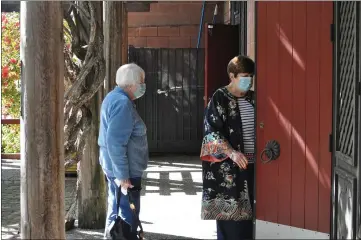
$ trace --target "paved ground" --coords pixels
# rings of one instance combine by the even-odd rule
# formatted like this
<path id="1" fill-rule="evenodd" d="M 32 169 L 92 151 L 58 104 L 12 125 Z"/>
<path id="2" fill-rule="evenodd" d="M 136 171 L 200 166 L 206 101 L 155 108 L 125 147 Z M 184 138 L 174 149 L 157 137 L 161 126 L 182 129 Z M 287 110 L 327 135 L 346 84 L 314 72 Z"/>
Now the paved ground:
<path id="1" fill-rule="evenodd" d="M 141 213 L 140 217 L 143 223 L 143 227 L 146 233 L 146 239 L 216 239 L 215 232 L 215 221 L 201 221 L 200 217 L 201 165 L 198 157 L 178 156 L 168 156 L 166 157 L 156 157 L 151 159 L 149 166 L 144 176 L 144 181 L 141 203 Z M 20 216 L 20 179 L 19 181 L 20 172 L 19 161 L 2 160 L 1 180 L 2 184 L 1 191 L 1 200 L 2 204 L 1 215 L 2 239 L 19 238 L 17 233 Z M 104 229 L 93 230 L 76 229 L 67 233 L 67 239 L 101 239 Z M 66 178 L 65 197 L 66 195 L 65 209 L 69 208 L 71 198 L 74 193 L 76 178 Z"/>

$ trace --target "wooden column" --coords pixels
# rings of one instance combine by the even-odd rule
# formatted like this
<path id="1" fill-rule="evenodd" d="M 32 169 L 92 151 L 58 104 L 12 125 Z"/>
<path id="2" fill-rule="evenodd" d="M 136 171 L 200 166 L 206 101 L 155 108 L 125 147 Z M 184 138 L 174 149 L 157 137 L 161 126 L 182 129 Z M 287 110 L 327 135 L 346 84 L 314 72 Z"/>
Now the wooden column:
<path id="1" fill-rule="evenodd" d="M 64 88 L 64 82 L 63 33 L 63 13 L 61 7 L 61 2 L 49 1 L 26 2 L 21 3 L 21 48 L 22 74 L 22 94 L 21 143 L 21 239 L 65 239 L 64 220 L 64 154 L 63 137 L 64 115 L 63 110 Z"/>
<path id="2" fill-rule="evenodd" d="M 125 39 L 124 32 L 128 30 L 123 28 L 128 25 L 124 24 L 125 7 L 125 3 L 121 1 L 104 1 L 104 43 L 106 66 L 105 89 L 105 94 L 112 90 L 116 86 L 115 79 L 117 69 L 124 63 L 125 63 L 127 59 L 123 59 L 128 55 L 123 52 L 128 48 L 127 43 L 125 43 Z"/>
<path id="3" fill-rule="evenodd" d="M 124 64 L 128 63 L 128 13 L 126 5 L 126 3 L 123 3 L 123 7 L 122 22 L 123 26 L 122 27 L 122 64 Z"/>

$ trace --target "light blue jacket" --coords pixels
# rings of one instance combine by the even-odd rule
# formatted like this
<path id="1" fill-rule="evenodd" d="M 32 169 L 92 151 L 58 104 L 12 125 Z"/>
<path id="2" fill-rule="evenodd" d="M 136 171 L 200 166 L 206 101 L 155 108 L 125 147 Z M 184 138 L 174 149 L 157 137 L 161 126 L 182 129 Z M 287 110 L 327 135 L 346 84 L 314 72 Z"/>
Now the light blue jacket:
<path id="1" fill-rule="evenodd" d="M 101 108 L 101 114 L 98 144 L 100 148 L 100 163 L 105 174 L 109 177 L 114 177 L 122 180 L 130 178 L 141 177 L 144 171 L 147 167 L 148 159 L 149 159 L 146 127 L 144 123 L 137 112 L 133 103 L 125 92 L 121 88 L 117 87 L 115 89 L 108 93 L 103 102 Z"/>

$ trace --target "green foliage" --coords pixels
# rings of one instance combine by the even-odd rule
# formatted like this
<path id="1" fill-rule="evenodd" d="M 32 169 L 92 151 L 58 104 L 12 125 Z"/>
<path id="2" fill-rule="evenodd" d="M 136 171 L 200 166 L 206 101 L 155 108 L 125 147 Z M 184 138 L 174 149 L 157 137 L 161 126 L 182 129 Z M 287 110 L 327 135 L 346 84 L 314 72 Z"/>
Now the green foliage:
<path id="1" fill-rule="evenodd" d="M 2 72 L 1 78 L 2 90 L 2 114 L 10 116 L 13 118 L 19 118 L 20 114 L 20 32 L 19 13 L 2 13 L 2 42 L 1 46 L 2 54 L 2 60 L 1 64 Z"/>
<path id="2" fill-rule="evenodd" d="M 20 70 L 21 72 L 20 63 L 20 32 L 19 13 L 2 13 L 2 23 L 1 47 L 2 55 L 1 68 L 2 100 L 2 115 L 12 118 L 20 118 Z M 1 150 L 5 153 L 20 153 L 20 125 L 2 125 L 1 132 L 2 130 L 2 144 Z"/>
<path id="3" fill-rule="evenodd" d="M 1 149 L 2 153 L 20 153 L 20 125 L 3 125 L 1 129 L 2 135 L 2 145 Z"/>

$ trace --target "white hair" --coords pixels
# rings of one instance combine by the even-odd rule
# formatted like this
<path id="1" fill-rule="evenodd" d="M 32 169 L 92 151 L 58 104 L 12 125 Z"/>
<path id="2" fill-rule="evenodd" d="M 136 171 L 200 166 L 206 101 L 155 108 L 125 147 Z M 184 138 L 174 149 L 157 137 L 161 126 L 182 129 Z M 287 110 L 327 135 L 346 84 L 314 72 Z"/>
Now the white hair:
<path id="1" fill-rule="evenodd" d="M 143 77 L 144 78 L 145 77 L 145 73 L 143 69 L 139 66 L 137 64 L 131 63 L 129 64 L 125 64 L 123 65 L 117 70 L 116 75 L 116 84 L 120 87 L 126 87 L 124 86 L 140 83 Z"/>

